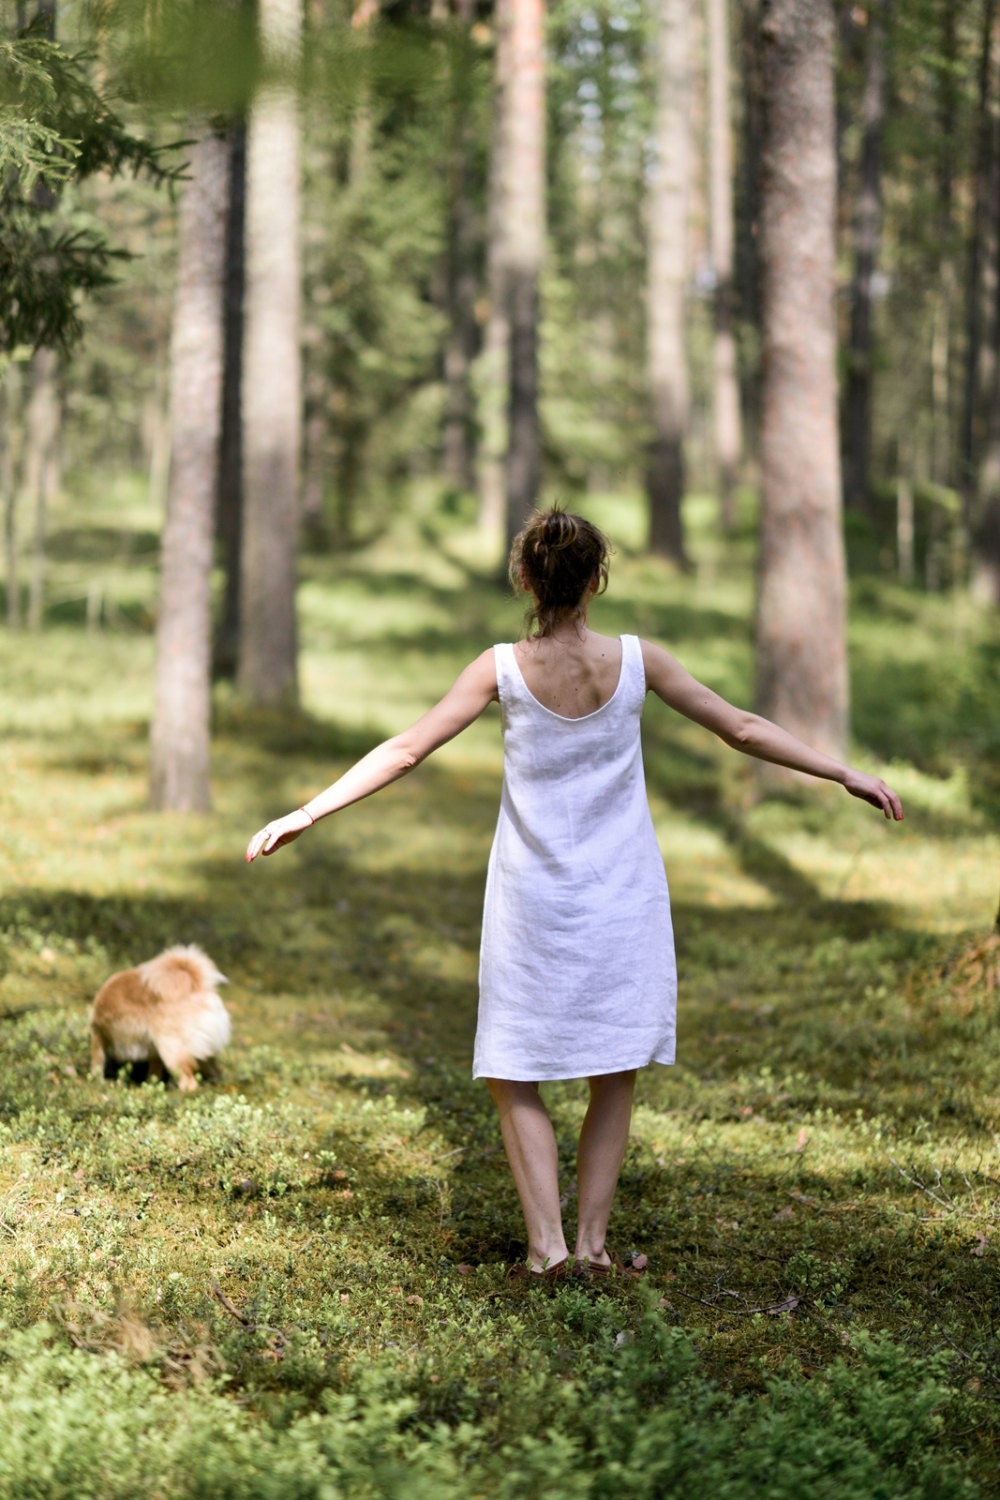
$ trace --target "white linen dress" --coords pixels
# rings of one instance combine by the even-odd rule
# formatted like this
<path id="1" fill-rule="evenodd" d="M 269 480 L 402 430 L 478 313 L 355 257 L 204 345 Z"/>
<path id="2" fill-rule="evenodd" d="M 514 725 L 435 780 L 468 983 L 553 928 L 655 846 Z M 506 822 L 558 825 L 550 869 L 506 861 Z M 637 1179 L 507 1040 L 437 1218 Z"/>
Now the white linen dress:
<path id="1" fill-rule="evenodd" d="M 544 707 L 527 689 L 510 643 L 494 647 L 504 743 L 504 780 L 498 822 L 488 867 L 480 960 L 479 1013 L 473 1076 L 528 1081 L 582 1078 L 675 1061 L 676 968 L 667 881 L 647 802 L 640 741 L 640 718 L 647 690 L 639 638 L 624 635 L 619 683 L 612 697 L 597 711 L 572 720 Z"/>

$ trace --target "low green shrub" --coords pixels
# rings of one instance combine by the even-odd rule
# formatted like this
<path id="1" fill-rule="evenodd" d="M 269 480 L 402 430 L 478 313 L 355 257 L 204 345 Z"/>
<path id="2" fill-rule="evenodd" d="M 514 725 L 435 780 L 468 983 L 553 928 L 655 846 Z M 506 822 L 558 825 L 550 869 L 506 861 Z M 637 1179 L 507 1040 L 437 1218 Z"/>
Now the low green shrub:
<path id="1" fill-rule="evenodd" d="M 0 1357 L 0 1496 L 5 1500 L 122 1500 L 141 1495 L 167 1500 L 206 1496 L 244 1500 L 365 1500 L 369 1497 L 518 1500 L 539 1494 L 551 1500 L 713 1496 L 713 1500 L 801 1500 L 973 1500 L 977 1489 L 937 1447 L 945 1411 L 955 1398 L 940 1365 L 915 1358 L 887 1341 L 862 1342 L 858 1363 L 839 1362 L 810 1382 L 792 1370 L 767 1380 L 763 1395 L 732 1398 L 705 1375 L 688 1335 L 666 1325 L 652 1306 L 621 1329 L 621 1303 L 593 1304 L 584 1291 L 571 1288 L 552 1301 L 551 1333 L 557 1338 L 587 1324 L 591 1352 L 585 1368 L 560 1375 L 553 1348 L 535 1347 L 517 1373 L 505 1376 L 491 1415 L 480 1404 L 475 1424 L 455 1412 L 452 1422 L 426 1407 L 427 1376 L 402 1374 L 383 1359 L 361 1370 L 349 1390 L 324 1390 L 318 1409 L 284 1423 L 251 1411 L 228 1395 L 220 1380 L 169 1391 L 151 1371 L 116 1354 L 69 1349 L 51 1325 L 7 1334 Z"/>

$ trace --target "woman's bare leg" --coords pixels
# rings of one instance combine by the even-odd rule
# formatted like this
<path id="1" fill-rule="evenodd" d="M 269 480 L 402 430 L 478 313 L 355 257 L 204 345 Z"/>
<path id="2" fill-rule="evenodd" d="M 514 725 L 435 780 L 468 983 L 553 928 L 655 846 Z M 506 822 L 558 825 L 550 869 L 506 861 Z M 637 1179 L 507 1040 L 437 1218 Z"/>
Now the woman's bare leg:
<path id="1" fill-rule="evenodd" d="M 528 1261 L 535 1271 L 559 1264 L 569 1256 L 562 1224 L 558 1177 L 558 1163 L 556 1139 L 549 1115 L 535 1083 L 487 1079 L 487 1084 L 498 1108 L 504 1145 L 520 1199 L 528 1240 Z"/>
<path id="2" fill-rule="evenodd" d="M 575 1255 L 578 1260 L 586 1259 L 595 1265 L 608 1265 L 610 1258 L 605 1247 L 605 1236 L 628 1137 L 636 1072 L 630 1071 L 590 1077 L 590 1103 L 580 1131 L 577 1159 L 578 1202 L 578 1228 Z"/>

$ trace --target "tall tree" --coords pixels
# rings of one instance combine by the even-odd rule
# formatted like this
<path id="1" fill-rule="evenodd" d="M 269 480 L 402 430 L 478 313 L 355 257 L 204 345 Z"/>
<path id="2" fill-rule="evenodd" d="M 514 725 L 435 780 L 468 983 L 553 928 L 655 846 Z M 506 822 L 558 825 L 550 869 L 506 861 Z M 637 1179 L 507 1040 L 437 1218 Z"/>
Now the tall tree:
<path id="1" fill-rule="evenodd" d="M 541 479 L 541 441 L 538 405 L 538 359 L 539 289 L 545 234 L 544 0 L 498 0 L 499 24 L 509 26 L 509 75 L 502 92 L 502 159 L 506 179 L 503 194 L 506 216 L 503 272 L 509 351 L 508 441 L 506 463 L 506 513 L 508 540 L 523 526 L 536 503 Z"/>
<path id="2" fill-rule="evenodd" d="M 760 8 L 762 0 L 746 0 L 738 9 L 739 105 L 739 162 L 736 180 L 735 286 L 740 323 L 751 336 L 753 347 L 759 347 L 760 329 L 760 268 L 759 264 L 760 160 L 763 125 Z M 759 430 L 760 396 L 760 360 L 753 358 L 740 361 L 741 408 L 745 418 L 744 443 L 752 449 Z"/>
<path id="3" fill-rule="evenodd" d="M 734 491 L 742 444 L 740 403 L 733 321 L 733 173 L 730 111 L 730 47 L 727 0 L 708 0 L 709 158 L 709 195 L 711 250 L 714 281 L 714 352 L 713 367 L 716 480 L 719 492 L 721 520 L 725 530 L 731 529 L 734 518 Z"/>
<path id="4" fill-rule="evenodd" d="M 272 73 L 251 105 L 247 151 L 245 331 L 243 380 L 244 496 L 238 687 L 254 703 L 264 705 L 297 701 L 296 563 L 299 503 L 299 459 L 301 427 L 299 185 L 300 129 L 295 89 L 286 75 L 294 69 L 300 52 L 301 0 L 259 0 L 259 22 L 266 61 Z"/>
<path id="5" fill-rule="evenodd" d="M 956 178 L 959 165 L 958 144 L 962 73 L 960 54 L 960 7 L 951 0 L 943 0 L 938 13 L 939 34 L 931 42 L 937 57 L 937 201 L 937 234 L 941 247 L 938 259 L 938 284 L 933 295 L 930 346 L 932 422 L 930 477 L 938 485 L 951 486 L 954 482 L 953 385 L 954 349 L 959 276 L 956 260 Z M 928 562 L 935 562 L 936 553 L 931 553 Z"/>
<path id="6" fill-rule="evenodd" d="M 1000 607 L 1000 269 L 997 264 L 1000 229 L 1000 94 L 998 83 L 1000 9 L 994 0 L 984 0 L 980 43 L 977 135 L 973 224 L 970 238 L 967 300 L 966 384 L 961 437 L 963 513 L 972 544 L 970 584 L 974 597 L 995 608 Z"/>
<path id="7" fill-rule="evenodd" d="M 757 650 L 757 703 L 761 712 L 830 754 L 843 756 L 848 730 L 844 553 L 841 525 L 841 488 L 837 423 L 836 338 L 834 310 L 836 158 L 833 78 L 834 20 L 831 0 L 766 0 L 762 14 L 765 125 L 762 159 L 763 408 L 761 442 L 761 520 L 756 628 Z"/>
<path id="8" fill-rule="evenodd" d="M 214 671 L 227 678 L 235 677 L 239 656 L 240 591 L 243 507 L 243 458 L 242 379 L 244 324 L 245 254 L 246 125 L 242 120 L 231 123 L 227 134 L 228 156 L 228 181 L 226 235 L 226 266 L 224 282 L 224 357 L 216 527 L 225 580 L 223 598 L 214 647 Z"/>
<path id="9" fill-rule="evenodd" d="M 43 622 L 47 532 L 49 507 L 58 487 L 59 464 L 58 458 L 61 417 L 61 405 L 58 387 L 58 356 L 52 348 L 39 348 L 33 355 L 30 368 L 30 392 L 26 412 L 24 462 L 25 493 L 33 503 L 34 517 L 27 623 L 32 632 L 40 630 Z"/>
<path id="10" fill-rule="evenodd" d="M 685 442 L 689 418 L 689 388 L 684 315 L 687 272 L 688 206 L 690 186 L 690 83 L 691 77 L 690 0 L 658 0 L 658 30 L 656 60 L 657 92 L 655 135 L 656 158 L 649 189 L 648 220 L 647 353 L 652 426 L 646 482 L 649 512 L 649 550 L 687 567 L 681 510 L 685 484 Z"/>
<path id="11" fill-rule="evenodd" d="M 502 534 L 506 531 L 504 461 L 507 444 L 505 398 L 509 385 L 509 345 L 505 283 L 508 216 L 504 196 L 509 175 L 505 166 L 507 95 L 510 77 L 511 29 L 510 5 L 499 3 L 494 8 L 494 68 L 490 156 L 487 185 L 487 210 L 486 291 L 488 310 L 477 369 L 478 411 L 481 428 L 477 469 L 480 527 L 488 534 Z"/>
<path id="12" fill-rule="evenodd" d="M 882 142 L 887 110 L 887 28 L 889 0 L 871 0 L 867 10 L 865 75 L 861 112 L 862 134 L 857 201 L 853 229 L 853 270 L 844 398 L 843 466 L 844 502 L 848 507 L 865 512 L 869 507 L 873 380 L 873 284 L 880 243 L 882 208 Z"/>
<path id="13" fill-rule="evenodd" d="M 179 228 L 179 256 L 171 349 L 171 457 L 166 521 L 163 534 L 157 631 L 155 697 L 151 736 L 150 801 L 156 809 L 203 812 L 210 806 L 209 745 L 211 640 L 210 595 L 223 368 L 223 290 L 229 150 L 224 139 L 211 133 L 192 147 L 189 182 L 182 198 Z"/>
<path id="14" fill-rule="evenodd" d="M 21 372 L 15 360 L 6 360 L 0 367 L 0 490 L 3 507 L 4 554 L 4 577 L 6 593 L 6 623 L 9 629 L 17 629 L 21 622 L 21 609 L 17 525 L 17 490 L 19 479 L 21 450 Z"/>
<path id="15" fill-rule="evenodd" d="M 473 44 L 469 33 L 474 19 L 474 0 L 456 0 L 454 21 L 448 38 L 450 111 L 447 168 L 447 220 L 446 307 L 448 320 L 444 364 L 447 395 L 444 428 L 444 468 L 447 479 L 458 489 L 472 491 L 475 487 L 475 419 L 471 375 L 478 339 L 476 315 L 478 227 L 475 197 L 473 92 L 476 84 Z"/>
<path id="16" fill-rule="evenodd" d="M 163 154 L 174 146 L 152 147 L 148 141 L 128 133 L 106 97 L 91 84 L 87 54 L 67 52 L 53 37 L 53 6 L 42 6 L 27 30 L 11 38 L 0 25 L 0 351 L 11 352 L 21 346 L 71 349 L 83 334 L 79 294 L 111 283 L 110 266 L 124 254 L 61 198 L 67 181 L 81 181 L 99 172 L 144 174 L 158 184 L 178 178 L 182 168 L 164 166 Z"/>
<path id="17" fill-rule="evenodd" d="M 60 402 L 57 387 L 57 357 L 52 347 L 39 347 L 34 352 L 31 363 L 31 389 L 26 412 L 25 453 L 25 487 L 34 504 L 34 521 L 27 621 L 29 629 L 36 632 L 41 629 L 44 610 L 44 592 L 48 511 L 57 471 L 57 450 L 59 435 Z M 33 30 L 51 44 L 55 42 L 56 24 L 56 0 L 38 0 L 34 7 Z M 43 214 L 50 214 L 57 205 L 57 193 L 40 174 L 31 195 L 35 206 Z M 27 25 L 27 4 L 19 0 L 17 11 L 19 29 Z"/>
<path id="18" fill-rule="evenodd" d="M 984 389 L 990 385 L 988 366 L 993 363 L 993 352 L 986 334 L 996 297 L 996 196 L 997 152 L 995 59 L 997 0 L 984 0 L 981 21 L 975 156 L 973 164 L 973 212 L 967 261 L 965 374 L 959 443 L 964 520 L 967 530 L 974 524 L 979 487 L 979 463 L 983 453 L 982 429 L 989 426 L 983 410 Z"/>

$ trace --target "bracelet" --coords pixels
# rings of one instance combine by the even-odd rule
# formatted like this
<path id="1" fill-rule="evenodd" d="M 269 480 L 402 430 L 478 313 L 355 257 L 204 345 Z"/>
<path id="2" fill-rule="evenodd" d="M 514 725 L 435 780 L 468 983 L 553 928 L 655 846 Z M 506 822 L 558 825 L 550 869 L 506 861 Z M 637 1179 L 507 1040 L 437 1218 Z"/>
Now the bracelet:
<path id="1" fill-rule="evenodd" d="M 316 820 L 314 816 L 311 814 L 302 805 L 298 810 L 304 814 L 310 821 L 310 826 L 314 825 Z"/>

